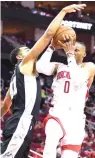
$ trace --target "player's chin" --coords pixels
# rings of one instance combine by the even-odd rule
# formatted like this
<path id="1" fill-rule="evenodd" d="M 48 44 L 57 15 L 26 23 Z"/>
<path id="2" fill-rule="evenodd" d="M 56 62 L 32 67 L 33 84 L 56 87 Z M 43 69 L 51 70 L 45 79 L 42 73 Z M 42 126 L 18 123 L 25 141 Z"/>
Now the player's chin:
<path id="1" fill-rule="evenodd" d="M 75 57 L 76 61 L 78 61 L 78 57 L 75 53 Z"/>

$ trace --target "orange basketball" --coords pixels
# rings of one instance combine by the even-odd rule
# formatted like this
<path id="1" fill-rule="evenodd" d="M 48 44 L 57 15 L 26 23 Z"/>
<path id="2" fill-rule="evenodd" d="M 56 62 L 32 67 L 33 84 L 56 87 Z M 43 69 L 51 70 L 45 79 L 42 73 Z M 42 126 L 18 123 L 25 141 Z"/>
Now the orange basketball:
<path id="1" fill-rule="evenodd" d="M 73 42 L 77 41 L 76 40 L 76 34 L 74 30 L 72 30 L 74 29 L 69 26 L 60 26 L 53 38 L 53 41 L 56 46 L 58 46 L 58 40 L 59 40 L 64 43 L 63 37 L 62 36 L 66 34 L 69 35 L 71 35 L 73 39 Z"/>

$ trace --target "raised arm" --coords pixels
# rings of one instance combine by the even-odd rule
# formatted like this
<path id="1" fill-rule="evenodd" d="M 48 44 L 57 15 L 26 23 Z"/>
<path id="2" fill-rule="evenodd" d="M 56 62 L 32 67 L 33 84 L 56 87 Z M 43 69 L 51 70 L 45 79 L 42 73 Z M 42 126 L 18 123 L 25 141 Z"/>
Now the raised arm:
<path id="1" fill-rule="evenodd" d="M 68 42 L 63 43 L 60 41 L 58 41 L 60 47 L 63 48 L 67 56 L 67 61 L 69 66 L 72 67 L 76 66 L 77 67 L 78 66 L 75 58 L 75 47 L 73 43 L 73 39 L 72 36 L 67 35 L 63 35 L 63 39 L 67 41 Z"/>
<path id="2" fill-rule="evenodd" d="M 52 46 L 50 45 L 46 50 L 41 57 L 36 63 L 36 70 L 40 73 L 42 73 L 49 76 L 50 74 L 51 76 L 57 67 L 57 64 L 54 62 L 50 62 L 50 60 L 52 56 L 54 50 Z"/>
<path id="3" fill-rule="evenodd" d="M 1 117 L 3 117 L 9 110 L 11 106 L 12 101 L 11 103 L 10 89 L 9 88 L 8 90 L 5 97 L 3 102 L 0 107 L 1 113 Z"/>
<path id="4" fill-rule="evenodd" d="M 31 61 L 32 59 L 36 59 L 39 55 L 45 48 L 47 46 L 54 35 L 59 27 L 64 17 L 67 13 L 76 12 L 77 10 L 84 9 L 84 7 L 87 5 L 83 4 L 78 4 L 80 5 L 76 4 L 75 4 L 68 6 L 62 9 L 59 13 L 50 24 L 47 29 L 43 35 L 30 50 L 27 56 L 23 59 L 22 64 L 22 65 L 27 63 Z"/>
<path id="5" fill-rule="evenodd" d="M 51 44 L 44 53 L 41 57 L 37 62 L 36 64 L 36 68 L 39 73 L 42 73 L 48 75 L 52 75 L 55 71 L 57 68 L 58 67 L 58 63 L 56 62 L 50 62 L 50 60 L 52 56 L 54 49 L 55 48 L 56 50 L 56 46 L 54 45 L 53 40 L 52 40 Z M 74 65 L 77 65 L 76 62 L 74 55 L 74 51 L 75 49 L 73 45 L 73 40 L 71 36 L 67 35 L 63 35 L 63 40 L 67 40 L 67 42 L 63 43 L 60 41 L 58 41 L 59 44 L 57 45 L 61 48 L 63 48 L 67 56 L 68 65 L 71 67 L 73 66 L 74 68 Z M 52 45 L 52 50 L 51 48 Z"/>

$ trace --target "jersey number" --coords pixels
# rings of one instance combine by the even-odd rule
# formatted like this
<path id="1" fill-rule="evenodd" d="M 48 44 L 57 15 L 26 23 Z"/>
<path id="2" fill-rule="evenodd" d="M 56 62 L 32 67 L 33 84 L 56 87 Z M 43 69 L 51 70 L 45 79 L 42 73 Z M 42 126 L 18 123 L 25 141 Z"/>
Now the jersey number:
<path id="1" fill-rule="evenodd" d="M 69 81 L 65 81 L 64 87 L 64 91 L 65 93 L 69 93 L 70 83 Z"/>

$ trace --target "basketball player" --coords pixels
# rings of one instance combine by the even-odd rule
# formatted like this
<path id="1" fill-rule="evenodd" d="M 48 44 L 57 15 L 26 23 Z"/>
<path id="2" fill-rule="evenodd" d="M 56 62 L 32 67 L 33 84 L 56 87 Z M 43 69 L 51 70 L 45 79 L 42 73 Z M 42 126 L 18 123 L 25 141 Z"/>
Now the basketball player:
<path id="1" fill-rule="evenodd" d="M 3 135 L 2 153 L 1 157 L 3 158 L 7 157 L 12 158 L 26 158 L 29 150 L 29 147 L 31 143 L 31 138 L 32 130 L 38 115 L 40 102 L 41 97 L 40 96 L 40 88 L 38 76 L 35 67 L 35 63 L 38 56 L 45 48 L 47 46 L 59 27 L 64 17 L 67 13 L 76 12 L 76 10 L 85 9 L 83 8 L 87 5 L 84 4 L 80 5 L 74 5 L 76 4 L 65 7 L 60 12 L 57 16 L 56 16 L 47 29 L 44 34 L 30 50 L 26 47 L 22 47 L 15 50 L 14 50 L 17 54 L 17 59 L 21 59 L 22 61 L 17 64 L 14 75 L 13 76 L 10 85 L 10 87 L 7 93 L 2 106 L 1 109 L 1 116 L 4 116 L 10 107 L 12 107 L 12 115 L 7 121 L 4 128 Z"/>
<path id="2" fill-rule="evenodd" d="M 54 106 L 49 109 L 49 114 L 45 119 L 45 132 L 46 136 L 44 152 L 43 153 L 43 157 L 46 158 L 56 158 L 56 149 L 59 141 L 61 141 L 61 146 L 62 152 L 61 157 L 64 158 L 77 158 L 80 150 L 81 149 L 81 145 L 84 138 L 85 132 L 84 128 L 85 126 L 85 117 L 84 112 L 85 102 L 87 95 L 87 93 L 93 81 L 93 79 L 95 75 L 95 66 L 94 64 L 90 62 L 85 63 L 84 64 L 83 59 L 86 55 L 86 49 L 85 45 L 77 41 L 74 47 L 70 36 L 69 42 L 64 43 L 63 45 L 59 40 L 60 47 L 64 49 L 67 55 L 68 66 L 61 63 L 51 63 L 49 62 L 53 52 L 53 49 L 48 49 L 42 56 L 37 63 L 36 66 L 39 73 L 43 73 L 47 75 L 51 75 L 56 68 L 57 72 L 52 85 L 53 93 L 53 99 L 51 103 Z M 68 40 L 69 36 L 65 35 L 63 39 Z"/>

